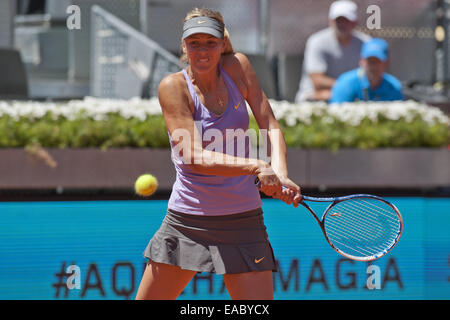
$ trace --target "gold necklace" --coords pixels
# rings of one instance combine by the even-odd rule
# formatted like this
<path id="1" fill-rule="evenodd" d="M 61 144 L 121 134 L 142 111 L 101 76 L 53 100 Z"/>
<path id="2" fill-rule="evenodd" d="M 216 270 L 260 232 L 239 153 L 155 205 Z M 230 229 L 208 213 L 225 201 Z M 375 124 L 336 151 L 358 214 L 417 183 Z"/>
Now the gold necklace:
<path id="1" fill-rule="evenodd" d="M 220 107 L 223 108 L 224 104 L 224 101 L 218 96 L 217 95 L 216 100 L 217 102 Z M 188 74 L 191 80 L 191 82 L 195 82 L 192 80 L 194 79 L 193 74 L 191 69 L 190 71 L 189 69 Z M 219 75 L 220 77 L 220 74 Z M 200 91 L 201 93 L 201 90 Z"/>

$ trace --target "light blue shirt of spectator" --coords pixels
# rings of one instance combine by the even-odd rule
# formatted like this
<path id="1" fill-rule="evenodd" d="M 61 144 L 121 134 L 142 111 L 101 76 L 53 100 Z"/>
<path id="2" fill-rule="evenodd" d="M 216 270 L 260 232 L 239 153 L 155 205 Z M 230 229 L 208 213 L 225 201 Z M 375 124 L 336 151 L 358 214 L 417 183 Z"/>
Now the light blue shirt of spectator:
<path id="1" fill-rule="evenodd" d="M 392 75 L 385 72 L 388 65 L 388 45 L 386 41 L 382 39 L 375 38 L 363 44 L 361 52 L 360 68 L 355 69 L 342 74 L 337 80 L 332 89 L 331 96 L 329 103 L 339 103 L 359 101 L 388 101 L 403 100 L 402 87 L 401 82 Z"/>

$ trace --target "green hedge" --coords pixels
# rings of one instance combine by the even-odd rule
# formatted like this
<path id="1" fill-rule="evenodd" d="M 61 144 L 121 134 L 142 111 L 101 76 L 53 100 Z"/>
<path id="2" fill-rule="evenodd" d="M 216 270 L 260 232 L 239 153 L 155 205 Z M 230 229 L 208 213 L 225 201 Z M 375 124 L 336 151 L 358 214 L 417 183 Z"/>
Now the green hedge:
<path id="1" fill-rule="evenodd" d="M 0 147 L 4 148 L 9 147 L 23 147 L 34 144 L 38 144 L 43 147 L 56 148 L 75 148 L 98 147 L 102 148 L 121 147 L 145 147 L 168 148 L 169 144 L 167 132 L 162 115 L 149 116 L 144 122 L 138 119 L 125 119 L 117 114 L 111 114 L 107 120 L 103 120 L 97 121 L 90 118 L 78 118 L 73 120 L 63 119 L 53 119 L 48 115 L 38 120 L 22 119 L 15 121 L 8 116 L 0 118 L 0 130 L 3 134 L 0 137 Z"/>
<path id="2" fill-rule="evenodd" d="M 30 113 L 12 114 L 10 110 L 16 110 L 9 105 L 3 105 L 2 113 L 0 109 L 0 148 L 23 147 L 37 144 L 43 147 L 56 148 L 92 148 L 131 147 L 168 148 L 169 144 L 167 131 L 162 115 L 148 112 L 143 116 L 124 116 L 121 110 L 103 112 L 101 117 L 90 115 L 84 111 L 75 111 L 70 117 L 55 111 L 44 110 L 38 115 L 30 116 Z M 379 112 L 374 120 L 373 116 L 362 117 L 358 124 L 340 119 L 322 107 L 315 108 L 307 119 L 301 117 L 293 121 L 293 106 L 284 107 L 287 111 L 277 116 L 288 146 L 303 148 L 324 148 L 335 150 L 342 148 L 360 148 L 417 147 L 447 147 L 450 142 L 450 133 L 447 115 L 439 114 L 438 121 L 431 121 L 422 113 L 413 114 L 407 118 L 400 118 L 393 120 Z M 250 128 L 257 128 L 256 122 L 251 115 Z M 283 108 L 272 101 L 272 109 L 278 108 Z"/>

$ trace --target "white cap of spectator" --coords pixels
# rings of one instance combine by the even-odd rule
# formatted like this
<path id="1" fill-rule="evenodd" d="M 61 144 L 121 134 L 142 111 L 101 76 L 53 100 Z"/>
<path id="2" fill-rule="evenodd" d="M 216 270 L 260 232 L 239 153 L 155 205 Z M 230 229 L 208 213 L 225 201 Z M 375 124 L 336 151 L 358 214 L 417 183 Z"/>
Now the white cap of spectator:
<path id="1" fill-rule="evenodd" d="M 357 21 L 357 5 L 353 1 L 345 0 L 339 0 L 332 3 L 329 9 L 329 19 L 334 20 L 338 18 L 339 17 L 343 17 L 351 21 Z"/>

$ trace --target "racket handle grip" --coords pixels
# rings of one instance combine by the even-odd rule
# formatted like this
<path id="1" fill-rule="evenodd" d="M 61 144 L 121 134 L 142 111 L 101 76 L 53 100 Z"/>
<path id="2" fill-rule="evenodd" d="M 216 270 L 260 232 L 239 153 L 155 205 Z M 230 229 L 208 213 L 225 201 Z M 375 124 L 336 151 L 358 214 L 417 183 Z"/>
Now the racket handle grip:
<path id="1" fill-rule="evenodd" d="M 261 185 L 261 183 L 259 179 L 260 178 L 256 178 L 255 180 L 255 184 L 258 189 L 260 189 Z"/>
<path id="2" fill-rule="evenodd" d="M 259 179 L 257 177 L 255 180 L 255 185 L 256 185 L 259 190 L 261 186 L 261 183 Z M 303 203 L 304 197 L 302 194 L 300 197 L 300 199 L 299 203 Z M 282 186 L 282 190 L 289 189 L 285 186 Z"/>

